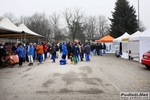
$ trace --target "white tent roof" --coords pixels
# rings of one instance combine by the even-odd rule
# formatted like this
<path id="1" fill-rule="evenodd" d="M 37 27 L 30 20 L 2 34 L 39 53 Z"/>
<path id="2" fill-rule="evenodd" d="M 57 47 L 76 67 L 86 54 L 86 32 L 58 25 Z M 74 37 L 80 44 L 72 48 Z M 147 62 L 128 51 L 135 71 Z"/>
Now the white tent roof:
<path id="1" fill-rule="evenodd" d="M 137 38 L 137 36 L 138 38 L 141 33 L 142 32 L 138 31 L 136 32 L 131 35 L 130 34 L 129 40 L 133 40 Z"/>
<path id="2" fill-rule="evenodd" d="M 150 38 L 150 29 L 148 29 L 146 30 L 139 35 L 140 38 Z"/>
<path id="3" fill-rule="evenodd" d="M 123 35 L 113 40 L 113 42 L 122 42 L 122 39 L 125 38 L 129 37 L 130 36 L 126 31 Z"/>
<path id="4" fill-rule="evenodd" d="M 3 18 L 0 22 L 0 26 L 3 27 L 3 28 L 8 30 L 9 31 L 17 32 L 21 33 L 23 31 L 15 25 L 7 18 Z"/>
<path id="5" fill-rule="evenodd" d="M 132 38 L 129 39 L 131 40 L 135 40 L 146 39 L 150 39 L 150 29 L 148 29 L 143 32 L 139 34 L 138 34 Z"/>
<path id="6" fill-rule="evenodd" d="M 129 38 L 133 38 L 136 37 L 142 33 L 139 31 L 138 31 L 129 36 Z"/>
<path id="7" fill-rule="evenodd" d="M 40 36 L 40 37 L 42 36 L 34 32 L 27 28 L 24 24 L 20 24 L 18 27 L 24 31 L 26 33 L 30 34 L 31 35 Z"/>

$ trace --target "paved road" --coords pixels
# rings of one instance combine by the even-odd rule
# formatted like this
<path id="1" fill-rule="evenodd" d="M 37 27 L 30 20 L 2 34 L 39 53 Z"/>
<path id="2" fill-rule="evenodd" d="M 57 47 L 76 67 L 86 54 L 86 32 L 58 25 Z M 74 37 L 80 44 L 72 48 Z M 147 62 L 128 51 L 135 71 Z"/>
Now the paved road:
<path id="1" fill-rule="evenodd" d="M 51 59 L 47 59 L 43 64 L 38 65 L 36 61 L 33 66 L 31 67 L 24 63 L 24 67 L 20 68 L 16 66 L 13 68 L 6 68 L 0 69 L 0 100 L 120 100 L 120 92 L 150 92 L 150 71 L 138 62 L 134 61 L 124 60 L 126 59 L 117 58 L 113 55 L 110 54 L 105 56 L 91 56 L 92 61 L 88 62 L 80 62 L 76 65 L 72 65 L 68 60 L 68 65 L 59 65 L 59 60 L 55 63 L 51 63 Z"/>

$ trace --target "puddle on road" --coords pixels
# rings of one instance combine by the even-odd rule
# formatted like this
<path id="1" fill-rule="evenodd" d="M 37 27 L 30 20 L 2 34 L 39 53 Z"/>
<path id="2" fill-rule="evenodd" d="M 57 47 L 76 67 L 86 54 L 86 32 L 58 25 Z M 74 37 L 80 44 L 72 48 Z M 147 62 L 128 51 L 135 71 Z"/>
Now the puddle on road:
<path id="1" fill-rule="evenodd" d="M 54 81 L 49 79 L 49 80 L 44 83 L 43 82 L 43 87 L 47 87 L 51 84 L 56 83 Z"/>
<path id="2" fill-rule="evenodd" d="M 94 85 L 102 85 L 102 80 L 98 78 L 88 78 L 88 73 L 77 73 L 73 71 L 71 71 L 64 74 L 56 73 L 55 74 L 54 72 L 53 77 L 61 77 L 62 81 L 63 81 L 67 84 L 65 85 L 70 85 L 74 83 L 75 82 L 84 82 L 85 84 Z M 88 71 L 86 72 L 91 72 L 91 68 L 86 66 L 84 67 L 80 68 L 84 70 L 85 68 L 85 71 L 88 67 Z M 48 85 L 44 86 L 47 87 L 47 86 Z"/>
<path id="3" fill-rule="evenodd" d="M 91 88 L 86 90 L 75 90 L 75 91 L 67 89 L 68 88 L 63 88 L 65 89 L 61 89 L 58 93 L 63 94 L 71 93 L 75 93 L 88 94 L 99 94 L 103 93 L 103 91 L 99 89 L 95 88 Z"/>
<path id="4" fill-rule="evenodd" d="M 92 73 L 92 71 L 91 67 L 87 66 L 83 66 L 83 67 L 78 68 L 83 71 L 87 71 L 87 73 Z"/>
<path id="5" fill-rule="evenodd" d="M 68 85 L 72 84 L 77 81 L 81 81 L 80 80 L 76 74 L 78 74 L 72 71 L 64 74 L 63 73 L 62 80 L 66 82 L 66 85 Z"/>

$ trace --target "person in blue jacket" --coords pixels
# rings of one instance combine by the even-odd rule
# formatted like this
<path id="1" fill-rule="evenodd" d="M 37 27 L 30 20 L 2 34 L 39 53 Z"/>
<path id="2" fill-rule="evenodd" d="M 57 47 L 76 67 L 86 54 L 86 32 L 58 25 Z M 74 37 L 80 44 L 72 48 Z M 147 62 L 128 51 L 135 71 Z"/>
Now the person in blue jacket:
<path id="1" fill-rule="evenodd" d="M 34 53 L 35 48 L 34 48 L 32 43 L 30 43 L 28 49 L 28 53 L 29 65 L 28 63 L 29 66 L 33 65 L 33 61 Z"/>
<path id="2" fill-rule="evenodd" d="M 19 68 L 22 67 L 22 63 L 25 55 L 25 49 L 22 44 L 23 43 L 19 43 L 18 46 L 17 50 L 16 51 L 18 55 L 19 59 L 19 67 L 18 65 Z"/>
<path id="3" fill-rule="evenodd" d="M 64 41 L 62 44 L 62 59 L 66 59 L 66 55 L 68 54 L 68 49 L 67 51 L 66 43 Z"/>

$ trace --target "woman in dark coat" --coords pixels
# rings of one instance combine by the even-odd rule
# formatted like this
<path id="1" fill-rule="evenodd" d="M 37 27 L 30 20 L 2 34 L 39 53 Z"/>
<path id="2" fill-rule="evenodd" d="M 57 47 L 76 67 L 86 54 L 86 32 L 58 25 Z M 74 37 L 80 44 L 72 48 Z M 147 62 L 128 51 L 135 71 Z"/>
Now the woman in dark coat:
<path id="1" fill-rule="evenodd" d="M 71 43 L 70 42 L 68 43 L 67 44 L 68 55 L 68 59 L 70 59 L 70 54 L 72 50 Z"/>

